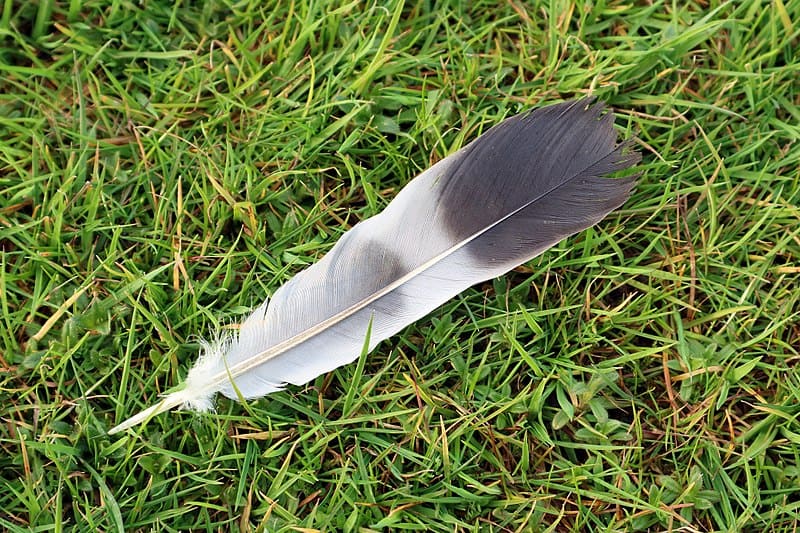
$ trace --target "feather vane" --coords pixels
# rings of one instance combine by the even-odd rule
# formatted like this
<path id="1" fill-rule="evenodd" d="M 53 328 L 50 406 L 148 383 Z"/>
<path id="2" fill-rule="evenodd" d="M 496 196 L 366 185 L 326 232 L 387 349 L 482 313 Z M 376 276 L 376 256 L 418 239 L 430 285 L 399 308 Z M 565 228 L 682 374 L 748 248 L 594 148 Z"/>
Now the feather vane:
<path id="1" fill-rule="evenodd" d="M 369 350 L 472 285 L 497 277 L 538 255 L 561 240 L 599 222 L 627 199 L 637 177 L 607 178 L 609 174 L 634 166 L 641 158 L 626 142 L 618 143 L 611 113 L 590 98 L 543 107 L 505 120 L 462 149 L 433 165 L 406 185 L 381 213 L 361 222 L 346 232 L 323 258 L 289 280 L 243 322 L 237 336 L 206 345 L 202 356 L 188 374 L 183 388 L 164 397 L 161 402 L 116 426 L 109 433 L 119 432 L 177 406 L 201 410 L 210 410 L 215 393 L 236 399 L 254 399 L 282 389 L 288 384 L 301 385 L 360 356 L 369 330 Z"/>

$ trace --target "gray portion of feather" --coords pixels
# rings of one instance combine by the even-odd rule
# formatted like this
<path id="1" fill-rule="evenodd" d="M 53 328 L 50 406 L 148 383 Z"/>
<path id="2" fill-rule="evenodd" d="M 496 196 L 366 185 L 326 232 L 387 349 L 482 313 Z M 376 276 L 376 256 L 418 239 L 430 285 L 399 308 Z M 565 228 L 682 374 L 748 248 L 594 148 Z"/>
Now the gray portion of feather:
<path id="1" fill-rule="evenodd" d="M 324 263 L 320 263 L 320 279 L 328 281 L 322 286 L 311 284 L 288 283 L 281 297 L 286 303 L 281 311 L 284 316 L 292 317 L 281 332 L 282 336 L 290 337 L 303 331 L 310 325 L 316 324 L 329 318 L 338 310 L 345 309 L 354 305 L 399 279 L 411 269 L 398 253 L 374 238 L 368 237 L 360 239 L 356 236 L 364 234 L 365 227 L 356 232 L 347 232 L 327 255 Z M 404 304 L 398 298 L 393 304 L 398 308 Z"/>
<path id="2" fill-rule="evenodd" d="M 617 145 L 617 135 L 613 128 L 613 113 L 603 114 L 603 103 L 590 105 L 591 100 L 585 99 L 542 108 L 510 118 L 491 129 L 457 154 L 457 159 L 439 191 L 444 222 L 454 240 L 462 240 L 482 231 L 487 233 L 467 246 L 473 253 L 488 260 L 507 258 L 526 257 L 532 246 L 551 245 L 567 236 L 593 225 L 626 200 L 634 182 L 633 178 L 611 180 L 600 177 L 633 165 L 641 159 L 639 153 L 627 151 L 627 144 Z M 512 215 L 514 220 L 487 231 L 488 226 Z"/>

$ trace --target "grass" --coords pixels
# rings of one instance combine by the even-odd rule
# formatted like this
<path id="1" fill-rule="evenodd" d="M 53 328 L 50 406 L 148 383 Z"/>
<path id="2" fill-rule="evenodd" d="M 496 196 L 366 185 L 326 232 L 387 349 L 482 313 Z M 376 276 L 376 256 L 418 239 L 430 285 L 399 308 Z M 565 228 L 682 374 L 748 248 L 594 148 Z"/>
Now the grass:
<path id="1" fill-rule="evenodd" d="M 800 138 L 800 2 L 627 2 L 609 1 L 385 3 L 127 2 L 116 0 L 6 2 L 0 11 L 0 321 L 0 529 L 11 531 L 796 531 L 800 524 Z M 521 269 L 466 292 L 384 344 L 366 359 L 246 406 L 220 399 L 216 415 L 164 414 L 132 433 L 112 438 L 105 432 L 179 382 L 199 350 L 197 338 L 234 323 L 294 274 L 319 258 L 352 223 L 379 212 L 413 176 L 512 112 L 592 92 L 617 109 L 619 131 L 639 138 L 644 173 L 631 201 L 599 226 L 569 239 Z"/>

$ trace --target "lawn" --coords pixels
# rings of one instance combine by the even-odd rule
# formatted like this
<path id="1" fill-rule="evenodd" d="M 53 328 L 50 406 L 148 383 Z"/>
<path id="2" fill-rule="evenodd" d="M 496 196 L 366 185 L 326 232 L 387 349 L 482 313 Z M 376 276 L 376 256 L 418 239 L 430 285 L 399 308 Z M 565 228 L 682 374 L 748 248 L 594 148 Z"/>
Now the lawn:
<path id="1" fill-rule="evenodd" d="M 800 526 L 800 234 L 800 0 L 760 2 L 566 1 L 326 3 L 306 2 L 115 0 L 6 2 L 0 14 L 0 525 L 5 531 L 796 531 Z M 106 432 L 180 383 L 199 352 L 200 340 L 228 330 L 296 273 L 320 258 L 356 222 L 378 213 L 413 177 L 506 117 L 530 108 L 592 94 L 614 108 L 619 134 L 638 138 L 642 175 L 629 202 L 597 226 L 564 241 L 508 275 L 470 289 L 353 363 L 299 386 L 244 404 L 219 398 L 215 414 L 168 412 L 119 436 Z"/>

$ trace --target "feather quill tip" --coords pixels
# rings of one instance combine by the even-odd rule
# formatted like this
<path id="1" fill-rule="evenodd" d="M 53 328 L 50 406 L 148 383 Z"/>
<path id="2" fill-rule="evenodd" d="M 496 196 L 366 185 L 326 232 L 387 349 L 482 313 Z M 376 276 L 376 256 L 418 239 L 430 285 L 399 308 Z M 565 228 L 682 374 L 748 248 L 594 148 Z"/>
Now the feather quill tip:
<path id="1" fill-rule="evenodd" d="M 189 399 L 185 393 L 185 389 L 166 396 L 158 403 L 142 411 L 119 424 L 107 432 L 110 436 L 140 424 L 161 413 L 166 412 L 174 408 L 185 404 Z"/>
<path id="2" fill-rule="evenodd" d="M 215 405 L 213 399 L 216 390 L 205 392 L 202 385 L 207 381 L 207 377 L 218 371 L 220 367 L 224 368 L 224 356 L 230 348 L 233 337 L 228 335 L 221 335 L 212 342 L 201 340 L 202 354 L 198 360 L 188 373 L 184 386 L 181 390 L 168 394 L 158 403 L 146 409 L 131 417 L 109 430 L 108 434 L 113 435 L 140 424 L 161 413 L 177 408 L 188 411 L 205 412 L 214 411 Z"/>

